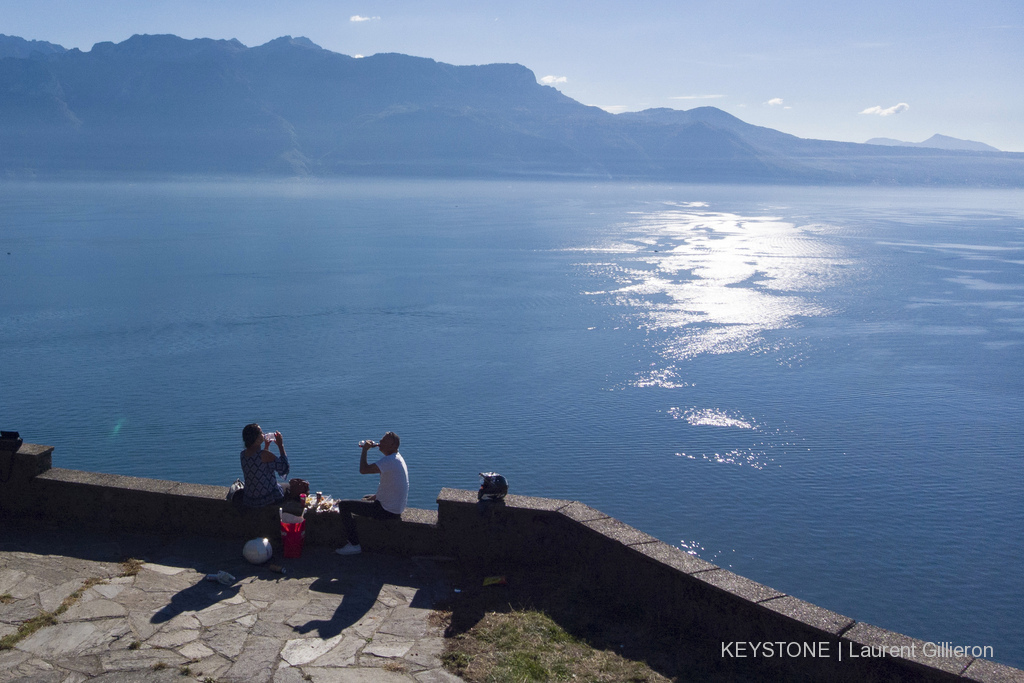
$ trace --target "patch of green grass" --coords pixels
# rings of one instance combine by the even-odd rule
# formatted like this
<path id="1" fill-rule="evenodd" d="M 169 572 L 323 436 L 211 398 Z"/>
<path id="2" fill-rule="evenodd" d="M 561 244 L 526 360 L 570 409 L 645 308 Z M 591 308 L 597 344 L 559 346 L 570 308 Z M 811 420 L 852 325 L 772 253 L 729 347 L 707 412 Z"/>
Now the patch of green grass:
<path id="1" fill-rule="evenodd" d="M 107 582 L 104 578 L 94 577 L 86 580 L 81 587 L 69 595 L 55 611 L 55 615 L 60 615 L 76 602 L 88 589 L 96 585 L 104 584 Z"/>
<path id="2" fill-rule="evenodd" d="M 168 666 L 164 661 L 159 661 L 153 665 L 152 668 L 153 671 L 158 671 L 163 670 L 168 668 Z"/>
<path id="3" fill-rule="evenodd" d="M 0 650 L 7 650 L 12 649 L 17 642 L 31 635 L 40 629 L 46 626 L 57 624 L 57 614 L 49 612 L 43 611 L 36 616 L 22 623 L 17 631 L 0 639 Z"/>
<path id="4" fill-rule="evenodd" d="M 538 653 L 517 651 L 499 658 L 497 667 L 492 671 L 490 679 L 498 683 L 525 681 L 537 681 L 542 682 L 550 680 L 550 672 L 541 662 Z"/>
<path id="5" fill-rule="evenodd" d="M 668 680 L 642 662 L 627 660 L 614 651 L 597 649 L 569 633 L 543 611 L 522 609 L 502 612 L 486 612 L 476 625 L 465 632 L 447 639 L 442 661 L 448 670 L 473 683 L 526 683 L 556 681 L 574 681 L 613 682 L 630 681 L 660 683 Z"/>
<path id="6" fill-rule="evenodd" d="M 179 668 L 179 674 L 182 676 L 192 676 L 193 673 L 188 665 L 184 665 Z"/>
<path id="7" fill-rule="evenodd" d="M 463 670 L 467 668 L 472 660 L 470 656 L 464 652 L 455 650 L 446 652 L 441 656 L 441 660 L 446 669 L 453 670 Z"/>
<path id="8" fill-rule="evenodd" d="M 141 646 L 141 642 L 139 641 L 133 641 L 128 645 L 127 649 L 130 650 L 138 650 Z"/>
<path id="9" fill-rule="evenodd" d="M 0 596 L 0 604 L 8 604 L 15 601 L 15 598 L 8 592 Z"/>
<path id="10" fill-rule="evenodd" d="M 22 623 L 16 632 L 8 635 L 0 639 L 0 651 L 12 649 L 17 643 L 44 627 L 56 624 L 59 616 L 65 612 L 80 599 L 84 592 L 93 586 L 107 582 L 104 578 L 94 577 L 86 580 L 80 588 L 73 592 L 52 612 L 42 611 L 36 616 Z"/>

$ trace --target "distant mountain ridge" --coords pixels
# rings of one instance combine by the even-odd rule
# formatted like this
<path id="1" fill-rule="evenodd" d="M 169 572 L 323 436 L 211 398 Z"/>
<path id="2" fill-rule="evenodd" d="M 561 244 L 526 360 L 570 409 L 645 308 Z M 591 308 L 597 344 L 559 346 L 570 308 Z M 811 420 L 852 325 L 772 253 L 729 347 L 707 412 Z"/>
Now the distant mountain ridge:
<path id="1" fill-rule="evenodd" d="M 935 133 L 931 138 L 919 143 L 907 142 L 883 137 L 868 139 L 865 144 L 869 144 L 889 146 L 902 146 L 924 148 L 932 148 L 948 150 L 1000 152 L 997 148 L 980 142 L 960 139 Z"/>
<path id="2" fill-rule="evenodd" d="M 306 39 L 286 36 L 250 49 L 236 40 L 184 39 L 168 35 L 137 35 L 120 43 L 98 43 L 89 51 L 55 49 L 0 59 L 0 173 L 13 177 L 64 175 L 158 175 L 177 174 L 368 175 L 628 179 L 689 182 L 828 183 L 1024 186 L 1024 154 L 956 151 L 809 140 L 749 124 L 712 106 L 687 110 L 656 109 L 617 115 L 578 102 L 537 81 L 532 71 L 518 64 L 458 66 L 394 53 L 358 58 L 327 51 Z"/>
<path id="3" fill-rule="evenodd" d="M 28 40 L 19 37 L 0 34 L 0 60 L 6 57 L 21 58 L 29 58 L 35 56 L 44 57 L 50 55 L 63 53 L 67 51 L 64 47 L 44 41 Z"/>

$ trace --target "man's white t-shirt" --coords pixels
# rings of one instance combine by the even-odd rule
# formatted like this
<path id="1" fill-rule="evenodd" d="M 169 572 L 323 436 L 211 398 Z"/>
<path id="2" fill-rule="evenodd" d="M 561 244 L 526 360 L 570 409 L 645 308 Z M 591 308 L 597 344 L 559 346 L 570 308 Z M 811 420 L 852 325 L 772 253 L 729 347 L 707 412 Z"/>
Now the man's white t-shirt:
<path id="1" fill-rule="evenodd" d="M 399 452 L 392 455 L 383 457 L 375 463 L 380 471 L 380 481 L 376 495 L 376 499 L 384 509 L 395 514 L 400 514 L 406 509 L 409 489 L 409 481 L 407 465 Z"/>

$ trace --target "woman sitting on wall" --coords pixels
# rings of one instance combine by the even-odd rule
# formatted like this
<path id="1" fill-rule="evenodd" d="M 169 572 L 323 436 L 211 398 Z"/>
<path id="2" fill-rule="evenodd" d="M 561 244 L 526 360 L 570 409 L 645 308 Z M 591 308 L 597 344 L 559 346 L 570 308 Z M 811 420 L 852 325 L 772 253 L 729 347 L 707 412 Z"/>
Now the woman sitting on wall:
<path id="1" fill-rule="evenodd" d="M 265 436 L 258 424 L 253 423 L 245 426 L 242 435 L 245 448 L 240 455 L 244 481 L 243 498 L 240 505 L 251 508 L 260 507 L 281 501 L 288 486 L 278 482 L 277 475 L 287 476 L 289 472 L 289 464 L 283 443 L 281 431 Z M 277 457 L 268 449 L 271 441 L 275 442 L 280 453 Z"/>

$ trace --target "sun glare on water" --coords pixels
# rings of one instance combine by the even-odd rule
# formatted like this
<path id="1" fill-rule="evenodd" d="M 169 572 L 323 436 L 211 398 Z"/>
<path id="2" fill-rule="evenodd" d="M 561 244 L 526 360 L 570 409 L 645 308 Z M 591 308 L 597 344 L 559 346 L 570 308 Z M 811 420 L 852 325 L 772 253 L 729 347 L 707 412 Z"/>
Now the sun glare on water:
<path id="1" fill-rule="evenodd" d="M 797 224 L 770 216 L 749 216 L 709 211 L 704 203 L 692 202 L 637 215 L 610 244 L 595 245 L 594 252 L 602 254 L 599 262 L 581 264 L 594 274 L 607 276 L 614 286 L 587 294 L 603 298 L 611 305 L 627 308 L 635 326 L 652 332 L 651 343 L 666 364 L 636 378 L 634 386 L 683 386 L 678 364 L 697 356 L 766 350 L 765 331 L 797 327 L 801 318 L 829 315 L 830 310 L 816 301 L 813 294 L 839 285 L 849 277 L 849 261 L 821 236 L 826 226 Z M 621 258 L 607 258 L 616 252 Z"/>

